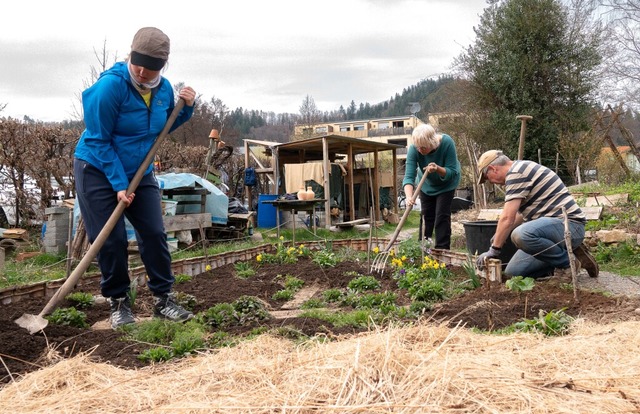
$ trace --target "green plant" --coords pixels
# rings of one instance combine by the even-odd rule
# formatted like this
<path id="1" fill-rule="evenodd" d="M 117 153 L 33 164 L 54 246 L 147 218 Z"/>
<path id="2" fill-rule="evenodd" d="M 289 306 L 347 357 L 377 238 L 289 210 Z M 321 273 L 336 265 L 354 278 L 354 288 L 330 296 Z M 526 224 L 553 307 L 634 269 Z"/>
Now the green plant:
<path id="1" fill-rule="evenodd" d="M 289 289 L 283 289 L 276 292 L 272 295 L 272 299 L 279 301 L 288 301 L 294 298 L 295 293 L 293 290 Z"/>
<path id="2" fill-rule="evenodd" d="M 380 288 L 380 283 L 375 277 L 371 276 L 359 276 L 350 280 L 347 287 L 351 290 L 357 292 L 361 292 L 370 290 L 374 290 Z"/>
<path id="3" fill-rule="evenodd" d="M 170 360 L 173 356 L 171 350 L 165 347 L 155 347 L 143 351 L 142 353 L 138 355 L 138 359 L 144 362 L 161 362 Z"/>
<path id="4" fill-rule="evenodd" d="M 286 289 L 297 290 L 301 289 L 305 282 L 297 277 L 291 276 L 288 275 L 285 280 L 284 285 Z"/>
<path id="5" fill-rule="evenodd" d="M 339 261 L 339 260 L 335 253 L 327 250 L 320 250 L 312 254 L 312 262 L 321 266 L 322 267 L 334 267 Z"/>
<path id="6" fill-rule="evenodd" d="M 565 309 L 564 308 L 557 311 L 544 312 L 546 311 L 540 309 L 538 318 L 518 322 L 514 324 L 514 330 L 521 332 L 537 332 L 542 333 L 547 336 L 559 336 L 567 334 L 569 331 L 570 326 L 573 321 L 573 318 L 565 313 Z"/>
<path id="7" fill-rule="evenodd" d="M 179 274 L 175 275 L 175 284 L 185 283 L 190 281 L 192 280 L 192 276 L 185 274 Z"/>
<path id="8" fill-rule="evenodd" d="M 174 356 L 178 357 L 191 353 L 197 349 L 203 347 L 205 343 L 204 337 L 205 335 L 204 331 L 198 327 L 198 329 L 194 329 L 180 330 L 176 332 L 170 344 L 173 351 Z"/>
<path id="9" fill-rule="evenodd" d="M 72 326 L 79 328 L 86 328 L 89 326 L 86 320 L 86 314 L 72 307 L 68 308 L 59 308 L 52 312 L 52 314 L 45 317 L 48 321 L 56 325 Z"/>
<path id="10" fill-rule="evenodd" d="M 215 329 L 223 329 L 235 325 L 239 319 L 237 312 L 231 303 L 220 303 L 206 310 L 203 314 L 199 315 L 203 323 L 210 325 Z"/>
<path id="11" fill-rule="evenodd" d="M 246 279 L 256 274 L 256 270 L 253 268 L 251 263 L 247 261 L 248 262 L 236 262 L 234 265 L 235 271 L 236 269 L 237 276 L 241 278 Z"/>
<path id="12" fill-rule="evenodd" d="M 292 246 L 287 247 L 284 242 L 284 236 L 280 236 L 280 237 L 275 245 L 275 253 L 263 253 L 256 256 L 256 261 L 259 263 L 288 264 L 292 264 L 298 262 L 298 256 L 305 252 L 304 247 L 299 250 Z"/>
<path id="13" fill-rule="evenodd" d="M 67 295 L 65 299 L 73 303 L 75 308 L 80 309 L 85 309 L 93 306 L 95 301 L 95 297 L 91 293 L 85 292 L 74 292 Z"/>
<path id="14" fill-rule="evenodd" d="M 322 296 L 325 301 L 331 303 L 340 301 L 343 295 L 343 293 L 341 290 L 334 288 L 330 289 L 329 289 L 322 292 Z"/>
<path id="15" fill-rule="evenodd" d="M 369 293 L 362 295 L 348 295 L 347 298 L 346 303 L 356 309 L 370 309 L 387 307 L 390 305 L 394 305 L 397 297 L 393 292 L 385 292 L 383 293 Z"/>
<path id="16" fill-rule="evenodd" d="M 196 305 L 197 305 L 197 301 L 196 297 L 190 294 L 187 294 L 183 292 L 175 292 L 174 296 L 174 300 L 180 305 L 186 309 L 193 311 Z"/>
<path id="17" fill-rule="evenodd" d="M 445 280 L 441 274 L 429 272 L 428 269 L 416 268 L 402 268 L 395 275 L 398 286 L 402 289 L 406 289 L 411 299 L 415 301 L 422 301 L 431 302 L 440 300 L 445 297 Z"/>
<path id="18" fill-rule="evenodd" d="M 520 293 L 521 292 L 530 291 L 534 288 L 535 284 L 535 280 L 530 277 L 515 276 L 511 278 L 505 282 L 505 286 L 512 291 Z"/>
<path id="19" fill-rule="evenodd" d="M 303 303 L 300 307 L 302 309 L 308 309 L 321 308 L 325 307 L 325 302 L 319 299 L 313 298 L 311 298 Z"/>
<path id="20" fill-rule="evenodd" d="M 233 302 L 233 307 L 237 313 L 239 319 L 239 323 L 242 324 L 249 322 L 255 321 L 259 322 L 271 318 L 263 302 L 255 297 L 244 295 Z"/>
<path id="21" fill-rule="evenodd" d="M 470 258 L 462 264 L 462 266 L 469 279 L 467 281 L 470 285 L 473 290 L 481 286 L 480 278 L 477 273 L 474 264 Z"/>

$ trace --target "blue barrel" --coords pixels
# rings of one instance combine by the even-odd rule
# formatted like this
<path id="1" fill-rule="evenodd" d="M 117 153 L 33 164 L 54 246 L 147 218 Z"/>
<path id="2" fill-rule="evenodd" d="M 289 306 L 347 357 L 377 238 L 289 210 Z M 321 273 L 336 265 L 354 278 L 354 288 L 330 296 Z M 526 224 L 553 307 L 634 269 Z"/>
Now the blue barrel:
<path id="1" fill-rule="evenodd" d="M 257 221 L 257 227 L 262 228 L 275 228 L 277 225 L 276 218 L 276 214 L 277 208 L 272 204 L 268 203 L 264 203 L 264 201 L 269 201 L 278 199 L 278 195 L 273 194 L 258 194 Z"/>

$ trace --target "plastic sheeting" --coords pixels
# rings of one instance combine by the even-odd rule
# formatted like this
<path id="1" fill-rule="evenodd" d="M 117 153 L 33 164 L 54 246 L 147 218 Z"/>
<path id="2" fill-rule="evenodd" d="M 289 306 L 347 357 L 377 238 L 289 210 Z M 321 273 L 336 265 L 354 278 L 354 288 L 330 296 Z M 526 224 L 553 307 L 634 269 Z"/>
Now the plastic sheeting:
<path id="1" fill-rule="evenodd" d="M 161 189 L 172 189 L 186 187 L 195 187 L 198 185 L 207 189 L 210 193 L 206 196 L 205 207 L 205 211 L 211 214 L 212 223 L 226 225 L 228 218 L 228 213 L 229 199 L 221 190 L 212 183 L 196 175 L 189 173 L 168 173 L 155 175 L 159 184 Z M 181 214 L 200 213 L 200 205 L 192 204 L 178 204 L 176 214 Z M 178 201 L 200 200 L 201 195 L 175 195 L 172 199 Z"/>

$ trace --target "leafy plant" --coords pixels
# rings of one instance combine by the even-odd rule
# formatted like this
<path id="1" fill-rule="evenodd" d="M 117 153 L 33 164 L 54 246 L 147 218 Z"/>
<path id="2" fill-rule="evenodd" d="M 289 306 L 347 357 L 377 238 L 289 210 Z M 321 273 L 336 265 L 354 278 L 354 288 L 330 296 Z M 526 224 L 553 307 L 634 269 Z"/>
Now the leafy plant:
<path id="1" fill-rule="evenodd" d="M 322 292 L 322 296 L 325 301 L 330 303 L 332 302 L 336 302 L 340 301 L 342 296 L 343 296 L 343 292 L 341 290 L 334 288 L 330 289 L 329 289 Z"/>
<path id="2" fill-rule="evenodd" d="M 79 328 L 86 328 L 89 326 L 86 320 L 86 314 L 72 307 L 67 308 L 57 308 L 53 313 L 45 318 L 52 323 L 58 325 L 71 326 Z"/>
<path id="3" fill-rule="evenodd" d="M 138 355 L 138 359 L 144 362 L 161 362 L 170 360 L 173 356 L 171 350 L 165 347 L 155 347 L 143 351 L 142 353 Z"/>
<path id="4" fill-rule="evenodd" d="M 534 288 L 535 284 L 535 280 L 530 277 L 515 276 L 511 278 L 505 282 L 505 286 L 512 291 L 520 293 L 521 292 L 530 291 Z"/>
<path id="5" fill-rule="evenodd" d="M 261 321 L 271 318 L 263 302 L 255 297 L 244 295 L 233 302 L 233 307 L 237 313 L 239 319 L 239 323 L 242 324 L 253 321 Z"/>
<path id="6" fill-rule="evenodd" d="M 322 267 L 334 267 L 339 261 L 339 260 L 335 253 L 327 250 L 320 250 L 312 254 L 312 262 L 321 266 Z"/>
<path id="7" fill-rule="evenodd" d="M 308 249 L 305 249 L 303 244 L 298 248 L 285 245 L 283 236 L 280 236 L 277 243 L 274 245 L 275 249 L 275 253 L 263 253 L 256 256 L 256 261 L 259 263 L 286 264 L 292 264 L 297 262 L 299 256 L 308 254 Z"/>
<path id="8" fill-rule="evenodd" d="M 305 282 L 302 280 L 294 276 L 290 275 L 286 275 L 285 278 L 284 285 L 285 289 L 287 289 L 295 291 L 299 290 L 304 284 Z"/>
<path id="9" fill-rule="evenodd" d="M 78 309 L 85 309 L 91 307 L 95 302 L 95 297 L 91 293 L 85 292 L 74 292 L 69 294 L 64 298 L 66 299 L 74 304 L 74 307 Z"/>
<path id="10" fill-rule="evenodd" d="M 477 273 L 473 262 L 469 259 L 462 264 L 463 269 L 469 278 L 468 281 L 472 289 L 476 289 L 481 286 L 480 278 Z"/>
<path id="11" fill-rule="evenodd" d="M 232 304 L 228 303 L 219 303 L 208 309 L 201 315 L 199 316 L 202 320 L 202 322 L 211 326 L 215 329 L 223 329 L 235 325 L 239 319 L 236 311 Z"/>
<path id="12" fill-rule="evenodd" d="M 197 300 L 195 296 L 182 292 L 175 292 L 174 296 L 174 300 L 180 305 L 186 309 L 193 311 L 197 304 Z"/>
<path id="13" fill-rule="evenodd" d="M 573 318 L 564 312 L 566 308 L 564 308 L 557 311 L 544 312 L 546 311 L 540 309 L 538 318 L 518 322 L 514 324 L 514 330 L 521 332 L 537 332 L 542 333 L 547 336 L 559 336 L 567 334 L 569 331 L 570 326 L 573 321 Z"/>
<path id="14" fill-rule="evenodd" d="M 235 271 L 236 269 L 237 276 L 241 278 L 246 279 L 256 274 L 256 270 L 253 268 L 251 263 L 246 261 L 244 262 L 236 262 L 234 265 Z"/>
<path id="15" fill-rule="evenodd" d="M 175 275 L 175 284 L 185 283 L 190 281 L 192 280 L 192 276 L 185 274 L 179 274 Z"/>
<path id="16" fill-rule="evenodd" d="M 293 290 L 289 289 L 283 289 L 276 292 L 272 295 L 272 299 L 274 300 L 281 301 L 288 301 L 294 298 L 295 293 Z"/>
<path id="17" fill-rule="evenodd" d="M 380 288 L 380 283 L 375 277 L 371 276 L 363 276 L 361 275 L 349 281 L 347 288 L 356 292 L 362 292 L 370 290 L 374 290 Z"/>
<path id="18" fill-rule="evenodd" d="M 325 302 L 319 299 L 315 298 L 311 298 L 303 303 L 300 307 L 302 309 L 310 309 L 321 308 L 325 307 Z"/>

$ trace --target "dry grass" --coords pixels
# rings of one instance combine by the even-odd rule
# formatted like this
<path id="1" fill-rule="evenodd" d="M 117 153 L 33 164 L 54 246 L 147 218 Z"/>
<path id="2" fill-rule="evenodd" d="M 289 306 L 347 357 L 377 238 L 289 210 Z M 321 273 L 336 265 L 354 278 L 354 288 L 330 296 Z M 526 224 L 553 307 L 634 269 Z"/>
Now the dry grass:
<path id="1" fill-rule="evenodd" d="M 91 362 L 88 356 L 65 360 L 26 376 L 0 390 L 0 412 L 25 413 L 164 413 L 305 413 L 309 412 L 358 413 L 630 413 L 640 411 L 640 352 L 640 322 L 626 322 L 604 326 L 578 321 L 571 336 L 556 338 L 528 335 L 495 336 L 474 334 L 468 330 L 425 325 L 412 328 L 392 328 L 337 342 L 296 346 L 285 340 L 264 336 L 235 348 L 136 371 L 127 371 L 108 365 Z"/>

